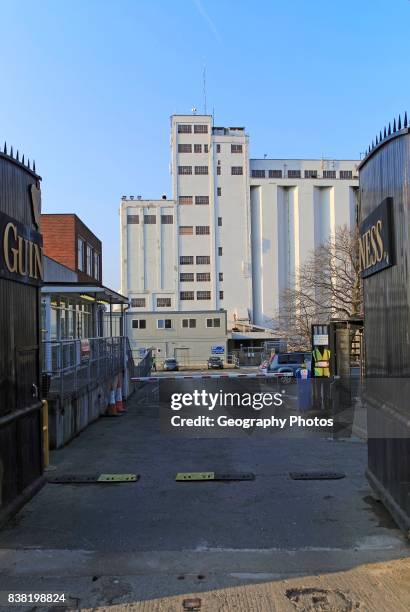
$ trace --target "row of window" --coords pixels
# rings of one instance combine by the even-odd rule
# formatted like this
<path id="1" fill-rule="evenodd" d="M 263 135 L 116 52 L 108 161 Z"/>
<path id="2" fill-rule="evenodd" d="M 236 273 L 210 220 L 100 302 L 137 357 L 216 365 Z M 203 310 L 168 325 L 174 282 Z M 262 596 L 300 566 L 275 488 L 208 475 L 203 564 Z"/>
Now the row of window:
<path id="1" fill-rule="evenodd" d="M 157 307 L 162 308 L 169 308 L 172 306 L 172 302 L 171 297 L 158 297 L 156 300 Z M 146 298 L 131 298 L 131 307 L 146 307 Z M 194 273 L 180 273 L 180 282 L 189 282 L 194 281 Z M 211 280 L 210 273 L 197 273 L 196 278 L 197 282 L 206 282 Z M 181 294 L 192 294 L 192 298 L 180 298 L 183 299 L 194 299 L 193 294 L 195 292 L 181 292 Z M 196 299 L 210 299 L 210 293 L 211 292 L 200 292 L 196 292 L 200 294 L 206 293 L 209 297 L 201 298 Z M 219 280 L 222 281 L 223 279 L 223 273 L 219 273 Z"/>
<path id="2" fill-rule="evenodd" d="M 207 256 L 203 255 L 201 256 L 196 256 L 195 259 L 195 263 L 198 265 L 209 265 L 210 263 L 210 256 Z M 194 256 L 189 256 L 183 255 L 185 256 L 180 256 L 180 265 L 193 265 L 194 263 Z M 223 249 L 222 247 L 218 247 L 218 255 L 221 256 L 223 255 Z"/>
<path id="3" fill-rule="evenodd" d="M 205 323 L 207 328 L 220 328 L 221 326 L 221 322 L 219 318 L 207 318 Z M 197 320 L 193 318 L 188 318 L 190 319 L 182 319 L 182 327 L 185 328 L 196 328 L 196 324 Z"/>
<path id="4" fill-rule="evenodd" d="M 208 132 L 208 125 L 206 124 L 196 124 L 195 123 L 193 132 L 196 134 L 207 134 Z M 192 133 L 192 124 L 178 124 L 178 133 L 183 134 L 188 134 Z"/>
<path id="5" fill-rule="evenodd" d="M 180 300 L 183 301 L 191 301 L 195 299 L 195 292 L 193 291 L 181 291 L 180 294 Z M 199 300 L 211 300 L 211 291 L 197 291 L 196 294 L 196 299 Z M 224 296 L 223 291 L 219 291 L 219 299 L 221 299 L 222 300 Z"/>
<path id="6" fill-rule="evenodd" d="M 210 256 L 196 256 L 195 261 L 196 265 L 206 265 L 210 264 Z M 180 265 L 193 265 L 194 263 L 194 256 L 180 256 Z"/>
<path id="7" fill-rule="evenodd" d="M 136 308 L 142 308 L 146 307 L 146 298 L 145 297 L 141 298 L 131 298 L 131 307 Z M 184 301 L 191 301 L 195 299 L 195 291 L 180 291 L 180 299 Z M 196 291 L 196 300 L 211 300 L 211 291 L 203 291 Z M 171 298 L 157 298 L 157 307 L 171 307 Z M 222 289 L 219 293 L 219 299 L 223 299 L 224 295 Z"/>
<path id="8" fill-rule="evenodd" d="M 178 174 L 181 175 L 191 175 L 193 174 L 192 169 L 193 171 L 193 166 L 178 166 Z M 208 175 L 208 166 L 196 166 L 195 165 L 194 170 L 195 175 Z"/>
<path id="9" fill-rule="evenodd" d="M 266 171 L 265 169 L 253 169 L 250 175 L 254 178 L 275 178 L 282 178 L 283 176 L 282 170 L 270 170 Z M 353 175 L 352 170 L 339 170 L 339 179 L 352 179 Z M 318 170 L 304 170 L 304 178 L 310 179 L 314 179 L 318 178 Z M 336 170 L 323 170 L 323 179 L 336 179 Z M 301 178 L 301 170 L 287 170 L 287 178 Z"/>
<path id="10" fill-rule="evenodd" d="M 179 196 L 178 201 L 180 205 L 192 205 L 195 201 L 195 205 L 209 205 L 209 196 L 188 196 L 184 195 L 186 196 Z M 217 187 L 217 195 L 220 196 L 222 195 L 221 187 Z"/>
<path id="11" fill-rule="evenodd" d="M 193 166 L 178 166 L 178 175 L 193 175 Z M 194 166 L 194 175 L 209 175 L 209 170 L 208 166 Z M 231 175 L 243 175 L 243 166 L 231 166 Z M 220 174 L 220 169 L 219 171 L 220 166 L 218 166 L 218 174 Z M 256 170 L 252 172 L 257 172 Z"/>
<path id="12" fill-rule="evenodd" d="M 209 151 L 209 146 L 208 144 L 204 144 L 194 143 L 194 146 L 190 143 L 179 143 L 178 146 L 178 153 L 203 153 L 201 152 L 208 153 Z"/>
<path id="13" fill-rule="evenodd" d="M 178 153 L 200 153 L 204 152 L 205 153 L 209 153 L 209 145 L 207 144 L 194 143 L 193 145 L 190 143 L 178 143 Z M 243 154 L 243 144 L 231 144 L 231 154 Z M 221 149 L 220 144 L 217 144 L 216 152 L 220 154 Z"/>
<path id="14" fill-rule="evenodd" d="M 180 225 L 179 228 L 179 235 L 194 235 L 194 226 L 184 226 Z M 195 226 L 195 235 L 210 235 L 210 226 Z M 127 215 L 127 224 L 140 224 L 139 215 Z M 144 215 L 144 224 L 156 224 L 157 219 L 156 215 Z M 161 215 L 161 224 L 173 224 L 173 215 Z M 218 217 L 218 226 L 221 227 L 222 225 L 222 217 Z M 79 262 L 80 260 L 80 243 L 79 245 Z M 83 268 L 78 268 L 81 270 Z"/>
<path id="15" fill-rule="evenodd" d="M 84 272 L 89 276 L 94 278 L 98 281 L 100 281 L 100 253 L 94 250 L 92 246 L 86 243 L 85 239 L 78 237 L 77 244 L 77 264 L 78 270 Z"/>
<path id="16" fill-rule="evenodd" d="M 157 307 L 171 307 L 171 298 L 169 297 L 158 297 L 156 301 Z M 144 298 L 132 298 L 131 301 L 131 306 L 134 307 L 145 307 L 146 305 L 146 298 L 142 297 Z"/>
<path id="17" fill-rule="evenodd" d="M 157 224 L 157 215 L 153 215 L 143 215 L 143 224 Z M 131 214 L 127 216 L 127 224 L 140 224 L 140 215 L 136 214 Z M 173 224 L 174 220 L 172 215 L 161 215 L 160 220 L 162 224 Z"/>
<path id="18" fill-rule="evenodd" d="M 206 282 L 211 280 L 211 276 L 209 272 L 204 272 L 206 273 L 196 273 L 196 279 L 199 282 Z M 194 275 L 194 273 L 180 273 L 180 281 L 183 282 L 192 282 L 195 280 Z"/>
<path id="19" fill-rule="evenodd" d="M 181 328 L 188 328 L 192 329 L 197 327 L 197 319 L 191 318 L 185 318 L 181 320 Z M 157 319 L 157 329 L 173 329 L 172 319 Z M 205 322 L 205 327 L 210 328 L 221 328 L 221 320 L 218 318 L 207 318 Z M 146 329 L 146 319 L 132 319 L 132 328 L 137 329 Z"/>
<path id="20" fill-rule="evenodd" d="M 194 273 L 188 272 L 183 272 L 185 273 L 180 273 L 180 282 L 192 282 L 196 279 Z M 197 282 L 204 282 L 209 281 L 211 280 L 211 276 L 209 272 L 204 272 L 206 273 L 196 273 L 196 278 Z M 223 272 L 219 272 L 219 281 L 223 282 Z"/>
<path id="21" fill-rule="evenodd" d="M 238 154 L 243 152 L 243 145 L 241 144 L 231 144 L 231 153 Z M 221 152 L 221 144 L 218 143 L 216 146 L 216 152 L 219 153 Z"/>
<path id="22" fill-rule="evenodd" d="M 209 196 L 207 195 L 199 195 L 195 196 L 195 198 L 191 195 L 189 196 L 179 196 L 178 201 L 180 205 L 193 205 L 193 202 L 195 202 L 195 205 L 209 205 Z"/>
<path id="23" fill-rule="evenodd" d="M 194 226 L 185 226 L 181 225 L 180 227 L 179 225 L 179 234 L 182 235 L 193 235 L 194 233 Z M 198 235 L 209 235 L 210 233 L 210 226 L 195 226 L 195 234 Z"/>
<path id="24" fill-rule="evenodd" d="M 131 298 L 131 304 L 132 308 L 146 308 L 146 298 Z M 179 298 L 185 301 L 191 301 L 195 299 L 195 291 L 180 291 Z M 157 298 L 157 308 L 171 308 L 171 298 Z M 211 300 L 211 291 L 196 291 L 196 300 Z M 223 291 L 219 291 L 219 299 L 222 300 L 224 296 Z"/>

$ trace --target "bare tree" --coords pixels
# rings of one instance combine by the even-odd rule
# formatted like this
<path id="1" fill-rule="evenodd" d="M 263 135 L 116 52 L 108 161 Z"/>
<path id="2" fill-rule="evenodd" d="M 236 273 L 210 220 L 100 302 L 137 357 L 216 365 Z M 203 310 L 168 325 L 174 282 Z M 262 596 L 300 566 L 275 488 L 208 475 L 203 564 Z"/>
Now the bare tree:
<path id="1" fill-rule="evenodd" d="M 346 319 L 363 316 L 362 284 L 359 265 L 358 246 L 358 229 L 351 230 L 344 226 L 340 226 L 327 242 L 315 249 L 296 273 L 289 288 L 282 292 L 280 298 L 280 307 L 276 317 L 276 326 L 279 337 L 287 337 L 290 350 L 310 350 L 311 327 L 312 323 L 323 324 L 327 323 L 332 319 Z"/>

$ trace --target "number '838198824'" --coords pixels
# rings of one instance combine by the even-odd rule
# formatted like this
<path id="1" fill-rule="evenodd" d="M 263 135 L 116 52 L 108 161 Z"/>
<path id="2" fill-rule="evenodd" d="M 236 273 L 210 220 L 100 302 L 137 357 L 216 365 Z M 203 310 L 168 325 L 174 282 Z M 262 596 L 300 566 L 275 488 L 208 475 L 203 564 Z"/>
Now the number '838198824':
<path id="1" fill-rule="evenodd" d="M 66 602 L 66 597 L 64 593 L 37 593 L 33 592 L 27 593 L 23 593 L 7 593 L 7 603 L 13 604 L 19 604 L 46 603 L 57 604 Z"/>

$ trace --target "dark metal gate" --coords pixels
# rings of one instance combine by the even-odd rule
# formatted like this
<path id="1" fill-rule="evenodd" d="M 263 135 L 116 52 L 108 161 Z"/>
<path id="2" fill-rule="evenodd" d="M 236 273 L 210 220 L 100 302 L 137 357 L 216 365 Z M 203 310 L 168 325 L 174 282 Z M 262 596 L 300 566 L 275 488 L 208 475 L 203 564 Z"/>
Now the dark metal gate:
<path id="1" fill-rule="evenodd" d="M 33 170 L 5 151 L 0 156 L 0 524 L 4 521 L 40 487 L 43 481 L 42 436 L 42 404 L 39 396 L 40 380 L 40 290 L 42 278 L 42 239 L 39 231 L 40 211 L 40 178 Z"/>
<path id="2" fill-rule="evenodd" d="M 409 284 L 410 234 L 409 224 L 410 204 L 410 132 L 406 114 L 403 128 L 400 120 L 394 122 L 393 132 L 390 128 L 372 146 L 359 166 L 361 221 L 359 236 L 360 256 L 364 294 L 366 385 L 364 396 L 368 418 L 368 465 L 367 476 L 372 486 L 403 530 L 408 534 L 410 529 L 410 411 L 408 399 L 410 372 L 410 344 L 409 340 L 410 302 Z"/>

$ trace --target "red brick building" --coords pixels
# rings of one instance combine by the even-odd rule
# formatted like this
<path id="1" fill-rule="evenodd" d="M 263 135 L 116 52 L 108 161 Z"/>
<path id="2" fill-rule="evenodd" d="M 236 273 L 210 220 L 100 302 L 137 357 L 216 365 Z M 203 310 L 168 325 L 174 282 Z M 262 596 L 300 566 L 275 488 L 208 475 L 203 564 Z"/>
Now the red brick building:
<path id="1" fill-rule="evenodd" d="M 80 219 L 74 214 L 41 214 L 41 232 L 43 236 L 44 254 L 69 268 L 77 273 L 79 282 L 90 282 L 102 284 L 102 243 Z"/>

